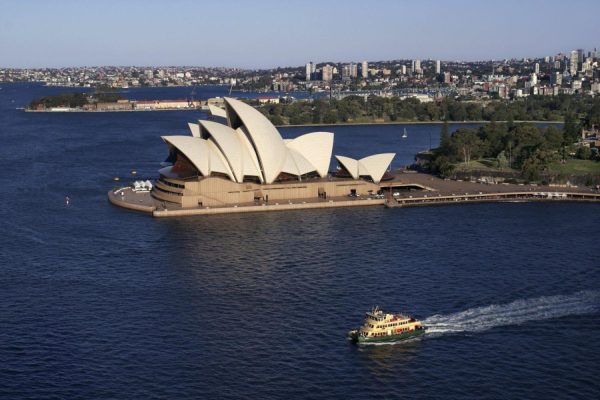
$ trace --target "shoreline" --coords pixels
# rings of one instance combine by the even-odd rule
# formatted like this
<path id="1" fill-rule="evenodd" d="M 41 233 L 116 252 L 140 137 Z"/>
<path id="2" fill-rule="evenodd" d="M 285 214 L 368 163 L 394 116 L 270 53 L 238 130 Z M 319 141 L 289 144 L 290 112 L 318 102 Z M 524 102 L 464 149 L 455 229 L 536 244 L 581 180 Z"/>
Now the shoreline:
<path id="1" fill-rule="evenodd" d="M 270 205 L 234 205 L 221 207 L 161 209 L 155 206 L 136 204 L 121 200 L 110 190 L 107 194 L 110 203 L 118 207 L 149 214 L 156 218 L 166 218 L 192 216 L 198 216 L 246 213 L 273 212 L 312 209 L 362 207 L 383 206 L 390 209 L 398 208 L 470 204 L 493 203 L 557 203 L 600 203 L 600 194 L 556 191 L 552 192 L 496 192 L 476 194 L 468 194 L 444 196 L 425 196 L 409 198 L 379 200 L 375 199 L 345 200 L 330 200 L 326 202 L 301 202 L 277 203 Z"/>
<path id="2" fill-rule="evenodd" d="M 25 112 L 36 113 L 100 113 L 123 112 L 143 112 L 176 111 L 208 111 L 196 108 L 165 108 L 155 109 L 123 110 L 87 110 L 79 109 L 57 110 L 35 110 L 24 108 L 17 108 L 17 110 L 21 110 Z"/>
<path id="3" fill-rule="evenodd" d="M 429 124 L 440 125 L 446 122 L 450 125 L 457 124 L 488 124 L 492 122 L 487 120 L 445 121 L 435 120 L 437 121 L 399 121 L 369 122 L 342 122 L 330 124 L 326 123 L 295 124 L 275 125 L 277 128 L 296 127 L 315 127 L 338 126 L 352 126 L 385 125 L 425 125 Z M 132 110 L 82 110 L 78 109 L 58 110 L 34 110 L 20 107 L 16 110 L 19 110 L 30 113 L 100 113 L 123 112 L 149 112 L 172 111 L 208 111 L 203 109 L 193 108 L 168 108 L 154 109 Z M 554 124 L 564 124 L 564 121 L 528 120 L 514 120 L 513 123 Z M 506 123 L 510 121 L 493 121 L 497 123 Z"/>
<path id="4" fill-rule="evenodd" d="M 374 122 L 344 122 L 332 124 L 319 123 L 303 124 L 275 125 L 277 128 L 296 127 L 326 126 L 363 125 L 420 125 L 433 124 L 440 125 L 446 122 L 450 125 L 453 124 L 488 124 L 492 122 L 487 120 L 478 120 L 476 121 L 396 121 Z M 516 120 L 512 123 L 522 123 L 545 124 L 564 124 L 564 121 L 555 121 L 533 120 Z M 510 121 L 493 121 L 496 123 L 506 123 Z"/>
<path id="5" fill-rule="evenodd" d="M 399 180 L 381 183 L 381 189 L 387 191 L 385 198 L 381 199 L 366 197 L 349 199 L 345 196 L 332 197 L 326 201 L 316 198 L 301 198 L 263 204 L 251 203 L 229 204 L 224 206 L 183 208 L 171 204 L 165 207 L 165 203 L 154 198 L 150 192 L 134 193 L 129 186 L 107 192 L 108 201 L 118 207 L 147 213 L 155 217 L 180 217 L 184 216 L 281 211 L 326 208 L 371 206 L 379 205 L 388 208 L 401 208 L 417 206 L 426 206 L 456 204 L 522 202 L 571 202 L 600 203 L 600 191 L 586 187 L 566 186 L 545 186 L 501 183 L 495 184 L 478 182 L 445 180 L 426 174 L 413 173 L 398 175 Z M 408 186 L 423 188 L 420 190 L 403 190 L 394 188 Z"/>

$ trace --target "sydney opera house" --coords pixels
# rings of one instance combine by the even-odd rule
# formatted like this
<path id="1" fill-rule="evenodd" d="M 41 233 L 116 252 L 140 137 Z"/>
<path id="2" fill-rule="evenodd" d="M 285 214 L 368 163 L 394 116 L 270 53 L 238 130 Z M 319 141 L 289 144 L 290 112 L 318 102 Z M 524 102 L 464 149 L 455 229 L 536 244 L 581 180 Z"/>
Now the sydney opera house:
<path id="1" fill-rule="evenodd" d="M 196 124 L 189 124 L 191 136 L 162 136 L 169 149 L 169 155 L 151 192 L 152 197 L 165 204 L 172 204 L 182 208 L 215 207 L 248 203 L 282 201 L 296 199 L 313 199 L 343 196 L 359 196 L 375 193 L 380 190 L 380 182 L 389 178 L 388 168 L 395 154 L 387 153 L 369 156 L 358 160 L 343 156 L 336 156 L 338 165 L 335 171 L 329 172 L 333 147 L 334 134 L 330 132 L 311 132 L 292 139 L 283 139 L 276 127 L 261 113 L 248 104 L 232 98 L 224 98 L 225 109 L 211 107 L 212 120 L 201 120 Z"/>

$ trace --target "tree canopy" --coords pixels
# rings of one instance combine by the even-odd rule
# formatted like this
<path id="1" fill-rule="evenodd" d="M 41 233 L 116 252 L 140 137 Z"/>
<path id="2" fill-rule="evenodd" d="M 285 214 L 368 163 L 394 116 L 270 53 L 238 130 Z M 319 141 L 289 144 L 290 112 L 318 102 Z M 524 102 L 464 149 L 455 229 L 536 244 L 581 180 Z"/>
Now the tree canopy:
<path id="1" fill-rule="evenodd" d="M 366 98 L 355 95 L 351 95 L 340 100 L 334 99 L 316 99 L 312 101 L 299 101 L 288 104 L 266 105 L 260 107 L 261 111 L 274 122 L 278 124 L 341 123 L 352 122 L 437 121 L 507 121 L 510 127 L 514 121 L 564 121 L 568 126 L 568 138 L 572 141 L 578 133 L 581 125 L 589 127 L 593 124 L 600 125 L 600 100 L 585 96 L 532 96 L 512 101 L 498 100 L 484 102 L 466 101 L 458 99 L 446 98 L 440 101 L 422 103 L 417 98 L 382 97 L 372 95 Z"/>

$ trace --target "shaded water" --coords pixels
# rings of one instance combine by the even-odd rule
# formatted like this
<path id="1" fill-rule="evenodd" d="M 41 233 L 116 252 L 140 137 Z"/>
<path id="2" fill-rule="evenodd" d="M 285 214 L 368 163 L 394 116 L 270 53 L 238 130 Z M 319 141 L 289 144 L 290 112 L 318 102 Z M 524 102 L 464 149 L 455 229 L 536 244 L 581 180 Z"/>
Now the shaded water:
<path id="1" fill-rule="evenodd" d="M 131 169 L 152 178 L 167 152 L 158 136 L 185 131 L 187 122 L 203 116 L 201 112 L 74 114 L 27 114 L 14 110 L 14 104 L 26 102 L 46 88 L 3 85 L 0 95 L 1 174 L 0 331 L 0 398 L 357 398 L 596 398 L 600 391 L 597 375 L 600 365 L 600 266 L 594 245 L 600 222 L 600 206 L 592 204 L 510 203 L 403 209 L 366 208 L 216 216 L 162 220 L 112 207 L 105 199 L 116 175 L 126 180 Z M 390 346 L 353 346 L 345 339 L 346 331 L 362 323 L 363 313 L 375 305 L 421 317 L 432 329 L 423 339 Z M 399 163 L 439 131 L 439 125 L 408 126 L 409 137 L 403 142 L 392 127 L 336 126 L 336 152 L 357 157 L 393 147 Z M 283 131 L 284 136 L 295 136 L 303 127 Z M 73 200 L 68 207 L 63 203 L 66 194 Z"/>

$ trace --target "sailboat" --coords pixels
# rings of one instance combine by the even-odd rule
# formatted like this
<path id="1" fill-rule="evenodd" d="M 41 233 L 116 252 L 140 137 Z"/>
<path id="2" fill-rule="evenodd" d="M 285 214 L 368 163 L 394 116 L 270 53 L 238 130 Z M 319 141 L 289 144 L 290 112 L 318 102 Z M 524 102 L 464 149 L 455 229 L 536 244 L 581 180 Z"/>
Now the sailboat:
<path id="1" fill-rule="evenodd" d="M 403 133 L 402 137 L 403 139 L 407 138 L 407 132 L 405 127 Z"/>

